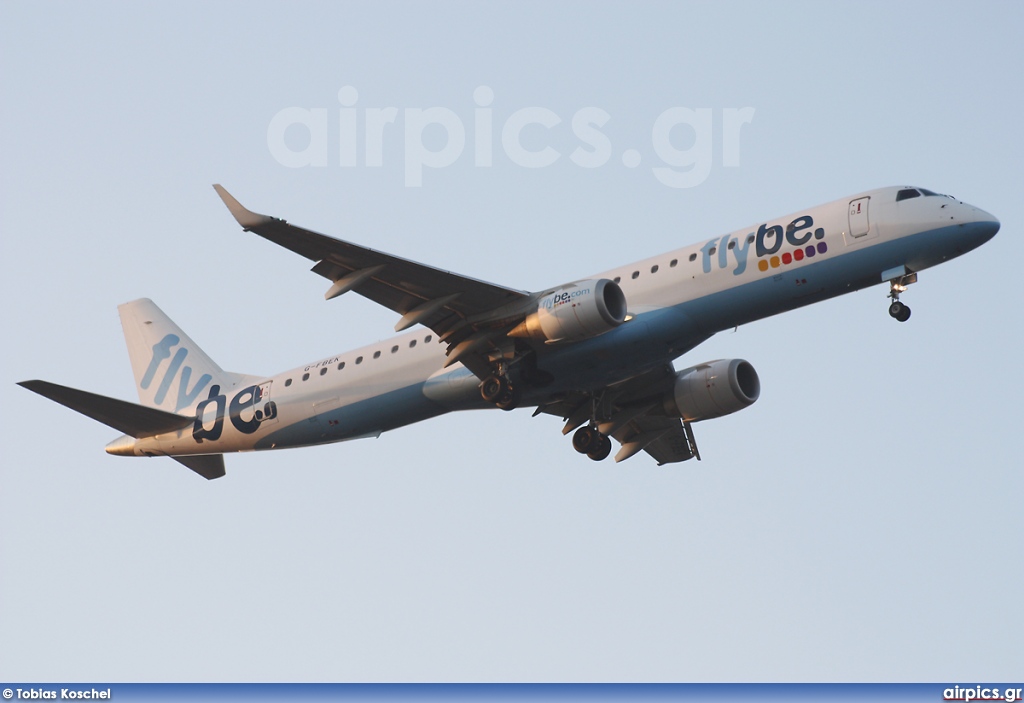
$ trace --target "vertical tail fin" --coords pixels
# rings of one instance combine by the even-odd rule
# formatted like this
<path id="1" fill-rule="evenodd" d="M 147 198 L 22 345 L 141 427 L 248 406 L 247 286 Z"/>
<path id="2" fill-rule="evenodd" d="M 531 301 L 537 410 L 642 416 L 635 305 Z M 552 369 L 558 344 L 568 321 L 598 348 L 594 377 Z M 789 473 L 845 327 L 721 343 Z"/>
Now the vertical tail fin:
<path id="1" fill-rule="evenodd" d="M 207 398 L 212 387 L 219 386 L 221 393 L 253 377 L 224 371 L 211 359 L 150 299 L 140 299 L 118 306 L 119 313 L 141 404 L 174 413 L 189 415 L 194 413 L 196 405 Z"/>

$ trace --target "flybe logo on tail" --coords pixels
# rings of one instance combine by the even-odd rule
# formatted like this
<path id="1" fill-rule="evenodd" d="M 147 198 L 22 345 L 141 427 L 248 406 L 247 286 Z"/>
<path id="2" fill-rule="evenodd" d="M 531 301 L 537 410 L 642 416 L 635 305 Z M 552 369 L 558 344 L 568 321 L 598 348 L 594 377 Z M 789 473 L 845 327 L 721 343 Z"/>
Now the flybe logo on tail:
<path id="1" fill-rule="evenodd" d="M 749 251 L 753 243 L 759 271 L 764 271 L 827 252 L 827 243 L 823 241 L 826 233 L 822 227 L 814 228 L 813 218 L 807 214 L 795 219 L 787 225 L 784 232 L 782 225 L 772 225 L 764 224 L 741 240 L 728 235 L 708 241 L 701 249 L 703 256 L 702 264 L 704 273 L 710 273 L 715 260 L 719 269 L 729 268 L 731 257 L 734 263 L 733 275 L 741 275 L 747 270 Z M 788 244 L 787 250 L 777 255 Z"/>
<path id="2" fill-rule="evenodd" d="M 174 411 L 177 412 L 193 403 L 212 379 L 211 374 L 203 374 L 190 389 L 189 384 L 193 371 L 191 367 L 183 364 L 189 352 L 185 347 L 179 347 L 171 358 L 171 350 L 180 343 L 180 338 L 173 334 L 168 334 L 152 347 L 152 356 L 149 365 L 140 382 L 140 387 L 144 390 L 148 390 L 155 380 L 159 368 L 164 360 L 171 359 L 158 386 L 153 400 L 156 405 L 162 405 L 176 376 L 180 375 L 178 383 L 176 403 Z"/>

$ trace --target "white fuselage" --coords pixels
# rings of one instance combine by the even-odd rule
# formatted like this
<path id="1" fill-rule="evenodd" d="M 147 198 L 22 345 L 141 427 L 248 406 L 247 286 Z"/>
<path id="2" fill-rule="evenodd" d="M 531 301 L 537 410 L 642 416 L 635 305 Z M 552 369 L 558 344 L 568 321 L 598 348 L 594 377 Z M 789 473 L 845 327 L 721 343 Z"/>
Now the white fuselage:
<path id="1" fill-rule="evenodd" d="M 555 383 L 523 397 L 524 406 L 560 391 L 593 389 L 622 380 L 675 359 L 719 331 L 894 278 L 902 271 L 917 272 L 978 247 L 998 231 L 998 221 L 990 214 L 946 196 L 920 196 L 896 202 L 896 187 L 871 191 L 778 218 L 589 277 L 614 279 L 625 293 L 629 314 L 626 322 L 608 332 L 580 342 L 547 345 L 538 351 L 538 366 L 552 375 Z M 455 410 L 494 407 L 480 399 L 479 380 L 459 363 L 444 369 L 445 349 L 433 333 L 423 329 L 317 361 L 247 385 L 224 389 L 199 404 L 196 427 L 134 441 L 131 452 L 136 455 L 204 454 L 303 446 L 369 436 Z"/>

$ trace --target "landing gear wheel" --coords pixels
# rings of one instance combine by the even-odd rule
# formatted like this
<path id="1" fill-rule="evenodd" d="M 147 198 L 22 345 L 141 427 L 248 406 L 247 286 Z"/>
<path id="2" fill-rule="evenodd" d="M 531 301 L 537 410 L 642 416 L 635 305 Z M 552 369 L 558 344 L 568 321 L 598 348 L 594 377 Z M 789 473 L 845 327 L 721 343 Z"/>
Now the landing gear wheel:
<path id="1" fill-rule="evenodd" d="M 900 322 L 905 322 L 911 317 L 911 311 L 909 307 L 898 301 L 894 301 L 889 307 L 889 315 Z"/>
<path id="2" fill-rule="evenodd" d="M 573 447 L 578 453 L 587 454 L 599 448 L 602 436 L 600 432 L 594 427 L 588 425 L 579 428 L 573 435 Z"/>
<path id="3" fill-rule="evenodd" d="M 889 280 L 890 288 L 889 298 L 893 301 L 889 307 L 889 315 L 900 322 L 906 322 L 910 317 L 911 313 L 910 308 L 903 304 L 899 300 L 900 294 L 906 291 L 908 286 L 917 282 L 917 273 L 907 273 L 904 266 L 904 275 Z"/>
<path id="4" fill-rule="evenodd" d="M 612 448 L 611 440 L 606 436 L 599 433 L 600 439 L 596 448 L 586 454 L 587 456 L 594 461 L 601 461 L 608 457 Z"/>
<path id="5" fill-rule="evenodd" d="M 521 399 L 521 393 L 517 387 L 509 385 L 506 381 L 504 390 L 495 402 L 496 406 L 502 410 L 509 411 L 517 407 Z"/>
<path id="6" fill-rule="evenodd" d="M 493 375 L 483 381 L 480 387 L 481 397 L 488 402 L 497 403 L 501 398 L 503 394 L 509 390 L 508 380 L 501 376 Z"/>

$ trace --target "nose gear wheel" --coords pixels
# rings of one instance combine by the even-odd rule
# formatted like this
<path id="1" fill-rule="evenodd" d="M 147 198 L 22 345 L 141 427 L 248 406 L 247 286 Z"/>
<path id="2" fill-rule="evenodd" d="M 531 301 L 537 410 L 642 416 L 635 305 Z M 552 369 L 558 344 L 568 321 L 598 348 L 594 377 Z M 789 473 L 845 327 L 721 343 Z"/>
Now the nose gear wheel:
<path id="1" fill-rule="evenodd" d="M 912 273 L 889 281 L 890 287 L 890 291 L 888 297 L 892 300 L 888 310 L 890 316 L 900 322 L 905 322 L 911 317 L 911 311 L 909 307 L 899 301 L 900 294 L 906 291 L 907 287 L 911 284 L 917 282 L 917 273 Z"/>

